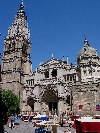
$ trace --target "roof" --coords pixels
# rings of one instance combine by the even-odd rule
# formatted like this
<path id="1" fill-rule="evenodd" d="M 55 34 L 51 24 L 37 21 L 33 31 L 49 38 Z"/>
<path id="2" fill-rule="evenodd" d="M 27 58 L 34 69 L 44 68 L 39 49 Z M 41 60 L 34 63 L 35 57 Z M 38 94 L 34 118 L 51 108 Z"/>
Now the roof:
<path id="1" fill-rule="evenodd" d="M 93 57 L 91 58 L 96 57 L 98 56 L 97 51 L 98 50 L 92 47 L 91 48 L 87 40 L 84 41 L 84 46 L 80 51 L 78 54 L 78 58 L 85 57 Z"/>

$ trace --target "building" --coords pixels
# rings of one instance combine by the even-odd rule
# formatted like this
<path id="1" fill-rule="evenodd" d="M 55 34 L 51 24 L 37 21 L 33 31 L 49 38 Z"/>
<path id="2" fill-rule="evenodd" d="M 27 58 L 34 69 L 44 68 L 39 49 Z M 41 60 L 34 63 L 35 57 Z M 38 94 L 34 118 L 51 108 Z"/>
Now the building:
<path id="1" fill-rule="evenodd" d="M 27 22 L 27 18 L 26 14 L 24 10 L 24 6 L 22 1 L 22 5 L 21 3 L 20 8 L 15 17 L 15 19 L 11 27 L 9 27 L 8 31 L 8 35 L 4 40 L 4 47 L 2 59 L 1 70 L 1 76 L 2 80 L 1 84 L 3 89 L 9 89 L 13 91 L 14 91 L 15 94 L 18 95 L 21 101 L 20 100 L 21 104 L 23 102 L 22 99 L 23 95 L 22 97 L 24 86 L 24 78 L 32 72 L 31 69 L 30 52 L 31 45 L 30 36 L 30 31 L 28 29 Z M 22 105 L 21 106 L 22 108 Z"/>
<path id="2" fill-rule="evenodd" d="M 1 68 L 1 80 L 2 78 L 1 84 L 3 89 L 8 89 L 12 90 L 15 94 L 19 96 L 20 100 L 20 105 L 21 111 L 37 111 L 43 113 L 47 111 L 52 112 L 57 112 L 58 114 L 62 112 L 73 111 L 77 113 L 85 114 L 89 113 L 94 114 L 100 112 L 96 110 L 96 106 L 99 111 L 100 95 L 100 60 L 98 55 L 97 50 L 91 47 L 86 38 L 84 41 L 84 45 L 78 54 L 77 61 L 75 64 L 68 64 L 68 56 L 66 60 L 59 60 L 55 59 L 52 54 L 52 58 L 44 63 L 41 63 L 39 67 L 32 73 L 32 64 L 30 60 L 30 53 L 31 45 L 30 36 L 30 32 L 27 25 L 27 17 L 24 8 L 24 4 L 22 2 L 15 18 L 14 22 L 8 31 L 8 36 L 4 40 L 4 47 Z"/>

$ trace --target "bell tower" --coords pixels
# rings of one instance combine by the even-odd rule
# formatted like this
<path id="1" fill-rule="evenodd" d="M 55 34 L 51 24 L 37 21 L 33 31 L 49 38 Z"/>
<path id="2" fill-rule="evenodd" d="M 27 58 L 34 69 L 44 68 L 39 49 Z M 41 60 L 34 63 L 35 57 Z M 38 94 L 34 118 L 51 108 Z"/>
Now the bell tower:
<path id="1" fill-rule="evenodd" d="M 32 72 L 31 67 L 32 64 L 30 60 L 30 53 L 31 45 L 30 36 L 30 32 L 28 28 L 27 19 L 26 13 L 25 13 L 23 1 L 20 5 L 19 11 L 17 13 L 11 27 L 9 27 L 8 32 L 8 34 L 6 38 L 5 36 L 4 42 L 4 46 L 2 59 L 1 68 L 2 89 L 8 89 L 12 90 L 15 94 L 19 96 L 21 100 L 22 94 L 22 93 L 24 85 L 24 78 Z"/>

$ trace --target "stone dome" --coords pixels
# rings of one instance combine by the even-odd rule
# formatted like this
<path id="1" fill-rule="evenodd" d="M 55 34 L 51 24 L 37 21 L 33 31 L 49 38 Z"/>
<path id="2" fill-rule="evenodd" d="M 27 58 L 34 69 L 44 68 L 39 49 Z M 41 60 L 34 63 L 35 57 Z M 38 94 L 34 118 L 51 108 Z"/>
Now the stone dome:
<path id="1" fill-rule="evenodd" d="M 82 48 L 78 54 L 78 58 L 81 59 L 83 57 L 97 57 L 98 56 L 97 51 L 97 49 L 95 49 L 89 46 L 89 44 L 87 40 L 85 39 L 84 43 L 84 47 Z"/>
<path id="2" fill-rule="evenodd" d="M 84 46 L 80 51 L 78 54 L 78 55 L 77 59 L 78 63 L 84 58 L 86 61 L 88 57 L 89 60 L 89 58 L 93 58 L 98 57 L 97 50 L 97 49 L 90 47 L 89 43 L 88 42 L 86 38 L 84 41 Z"/>

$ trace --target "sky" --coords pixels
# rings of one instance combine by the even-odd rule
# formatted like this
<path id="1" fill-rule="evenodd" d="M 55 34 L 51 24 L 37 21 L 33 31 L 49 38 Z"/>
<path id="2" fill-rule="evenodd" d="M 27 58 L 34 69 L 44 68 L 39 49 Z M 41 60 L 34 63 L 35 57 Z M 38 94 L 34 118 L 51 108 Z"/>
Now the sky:
<path id="1" fill-rule="evenodd" d="M 27 20 L 29 28 L 31 35 L 31 40 L 32 44 L 31 49 L 31 59 L 32 63 L 33 71 L 38 67 L 39 67 L 40 62 L 44 62 L 52 58 L 52 53 L 54 56 L 54 58 L 59 59 L 61 60 L 64 55 L 65 61 L 68 55 L 69 59 L 69 63 L 73 63 L 77 60 L 77 56 L 80 49 L 84 46 L 84 42 L 85 36 L 89 42 L 90 45 L 98 50 L 98 55 L 100 55 L 100 0 L 24 0 L 25 10 L 28 20 Z M 4 39 L 7 35 L 8 31 L 8 29 L 12 24 L 14 20 L 16 14 L 19 9 L 20 3 L 21 5 L 21 0 L 0 0 L 0 34 L 1 32 L 0 41 L 0 52 L 2 53 L 4 42 L 3 44 Z"/>

